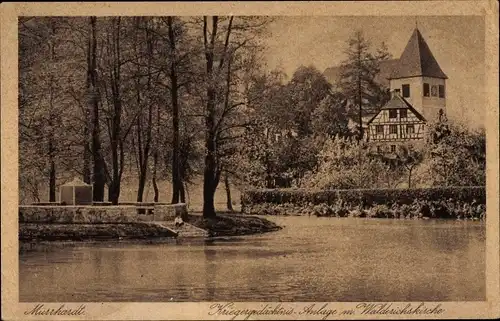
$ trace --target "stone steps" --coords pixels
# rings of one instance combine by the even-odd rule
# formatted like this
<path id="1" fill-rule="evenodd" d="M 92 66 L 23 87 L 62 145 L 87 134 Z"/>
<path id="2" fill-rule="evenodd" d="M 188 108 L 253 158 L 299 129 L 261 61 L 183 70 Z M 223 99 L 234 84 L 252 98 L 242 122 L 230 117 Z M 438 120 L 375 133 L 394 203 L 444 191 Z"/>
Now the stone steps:
<path id="1" fill-rule="evenodd" d="M 185 222 L 182 226 L 175 226 L 175 223 L 172 221 L 154 221 L 156 222 L 151 222 L 160 225 L 163 227 L 173 231 L 178 234 L 176 235 L 179 237 L 208 237 L 209 235 L 208 231 L 205 230 L 194 226 L 190 224 Z"/>

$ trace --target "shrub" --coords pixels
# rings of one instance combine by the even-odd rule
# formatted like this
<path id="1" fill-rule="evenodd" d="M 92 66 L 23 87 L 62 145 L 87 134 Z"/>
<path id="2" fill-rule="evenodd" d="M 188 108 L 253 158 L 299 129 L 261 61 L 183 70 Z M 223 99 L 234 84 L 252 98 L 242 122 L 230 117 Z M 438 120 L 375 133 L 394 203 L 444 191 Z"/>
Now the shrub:
<path id="1" fill-rule="evenodd" d="M 485 186 L 475 186 L 473 187 L 447 187 L 427 188 L 405 189 L 359 189 L 337 190 L 325 190 L 319 191 L 299 189 L 272 189 L 250 190 L 246 191 L 241 194 L 241 203 L 246 206 L 263 203 L 281 204 L 286 203 L 291 203 L 295 205 L 312 203 L 313 205 L 322 204 L 334 205 L 338 202 L 352 204 L 361 204 L 364 206 L 370 206 L 374 204 L 390 204 L 394 203 L 411 205 L 414 200 L 423 201 L 435 201 L 451 199 L 466 202 L 471 202 L 475 199 L 480 204 L 485 204 L 486 198 Z"/>
<path id="2" fill-rule="evenodd" d="M 324 143 L 323 148 L 320 152 L 318 158 L 318 166 L 313 171 L 308 173 L 304 178 L 302 182 L 302 187 L 323 189 L 340 188 L 389 187 L 395 185 L 400 177 L 400 172 L 392 168 L 378 157 L 373 157 L 370 152 L 371 147 L 369 143 L 361 141 L 361 142 L 354 138 L 337 137 L 328 140 Z"/>
<path id="3" fill-rule="evenodd" d="M 298 189 L 266 190 L 247 191 L 242 194 L 242 212 L 247 213 L 270 215 L 306 215 L 347 217 L 399 218 L 403 219 L 416 218 L 447 218 L 470 219 L 483 219 L 485 215 L 485 206 L 486 196 L 484 187 L 457 187 L 414 189 L 394 189 L 306 191 Z"/>

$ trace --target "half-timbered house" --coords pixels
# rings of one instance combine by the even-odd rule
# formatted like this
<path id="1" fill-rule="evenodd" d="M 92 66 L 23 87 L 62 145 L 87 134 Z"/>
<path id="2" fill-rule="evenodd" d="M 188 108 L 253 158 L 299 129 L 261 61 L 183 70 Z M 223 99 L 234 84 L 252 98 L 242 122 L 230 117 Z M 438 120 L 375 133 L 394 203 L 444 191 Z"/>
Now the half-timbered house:
<path id="1" fill-rule="evenodd" d="M 369 122 L 368 140 L 381 143 L 375 146 L 378 152 L 383 153 L 396 151 L 396 146 L 401 143 L 410 140 L 423 140 L 424 136 L 424 128 L 426 121 L 424 117 L 407 101 L 395 91 L 391 99 Z"/>
<path id="2" fill-rule="evenodd" d="M 394 152 L 399 144 L 406 142 L 416 142 L 423 141 L 427 123 L 436 119 L 445 113 L 446 107 L 445 84 L 447 77 L 441 69 L 419 30 L 416 27 L 411 37 L 389 78 L 392 97 L 368 122 L 368 131 L 365 138 L 373 142 L 378 152 Z"/>

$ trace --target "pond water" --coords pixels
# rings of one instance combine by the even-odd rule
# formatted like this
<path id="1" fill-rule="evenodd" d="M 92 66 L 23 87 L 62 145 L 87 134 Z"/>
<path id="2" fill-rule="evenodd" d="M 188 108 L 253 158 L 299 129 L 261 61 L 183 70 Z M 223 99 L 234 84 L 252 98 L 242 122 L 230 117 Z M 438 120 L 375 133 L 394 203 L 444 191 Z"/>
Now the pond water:
<path id="1" fill-rule="evenodd" d="M 462 301 L 485 300 L 485 225 L 481 222 L 462 221 L 289 217 L 267 217 L 285 228 L 280 231 L 253 236 L 237 237 L 207 241 L 182 241 L 170 240 L 85 243 L 68 243 L 22 244 L 20 251 L 20 302 L 42 301 L 46 302 L 123 301 Z"/>

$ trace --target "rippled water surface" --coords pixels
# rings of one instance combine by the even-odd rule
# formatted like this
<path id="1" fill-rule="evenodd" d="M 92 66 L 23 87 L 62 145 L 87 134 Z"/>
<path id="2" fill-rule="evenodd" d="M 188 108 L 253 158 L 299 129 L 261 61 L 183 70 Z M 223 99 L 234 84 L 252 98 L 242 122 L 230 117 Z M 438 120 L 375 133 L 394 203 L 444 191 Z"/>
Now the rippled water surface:
<path id="1" fill-rule="evenodd" d="M 205 241 L 175 241 L 171 240 L 126 242 L 78 243 L 22 244 L 20 251 L 20 300 L 24 302 L 33 301 L 300 301 L 460 301 L 485 300 L 485 225 L 479 222 L 323 218 L 309 217 L 269 217 L 285 228 L 281 231 L 260 235 Z"/>

